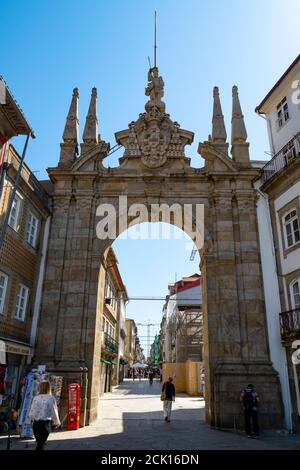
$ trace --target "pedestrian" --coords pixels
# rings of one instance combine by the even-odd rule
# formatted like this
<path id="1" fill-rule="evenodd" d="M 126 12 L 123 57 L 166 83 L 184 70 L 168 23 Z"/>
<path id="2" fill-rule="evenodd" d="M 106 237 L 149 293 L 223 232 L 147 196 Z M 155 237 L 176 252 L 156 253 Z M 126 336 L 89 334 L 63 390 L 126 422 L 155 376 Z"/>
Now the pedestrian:
<path id="1" fill-rule="evenodd" d="M 149 371 L 149 382 L 151 386 L 153 383 L 153 379 L 154 373 L 152 369 Z"/>
<path id="2" fill-rule="evenodd" d="M 172 407 L 172 402 L 175 401 L 175 387 L 173 383 L 173 378 L 169 376 L 168 381 L 167 381 L 163 383 L 162 390 L 161 399 L 163 400 L 163 404 L 164 418 L 166 422 L 170 422 L 171 413 Z"/>
<path id="3" fill-rule="evenodd" d="M 248 384 L 248 385 L 245 389 L 241 391 L 240 400 L 243 404 L 245 423 L 245 431 L 248 438 L 252 437 L 257 439 L 259 437 L 258 414 L 258 409 L 257 411 L 259 400 L 258 394 L 252 384 Z"/>
<path id="4" fill-rule="evenodd" d="M 39 386 L 39 394 L 34 397 L 30 408 L 29 417 L 33 422 L 33 432 L 37 443 L 36 450 L 43 450 L 46 442 L 51 431 L 51 426 L 52 422 L 57 427 L 59 427 L 61 423 L 59 418 L 56 400 L 51 393 L 50 381 L 42 381 Z"/>

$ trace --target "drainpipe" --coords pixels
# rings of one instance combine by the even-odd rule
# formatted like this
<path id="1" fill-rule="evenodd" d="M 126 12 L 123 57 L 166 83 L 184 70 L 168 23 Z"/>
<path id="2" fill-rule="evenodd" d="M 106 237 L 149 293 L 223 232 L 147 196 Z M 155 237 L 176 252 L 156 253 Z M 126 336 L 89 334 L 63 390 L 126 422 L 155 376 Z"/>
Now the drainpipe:
<path id="1" fill-rule="evenodd" d="M 82 416 L 81 427 L 85 427 L 87 422 L 87 411 L 88 391 L 88 368 L 86 367 L 80 367 L 81 372 L 82 370 L 81 377 L 81 406 Z"/>
<path id="2" fill-rule="evenodd" d="M 300 397 L 299 388 L 297 372 L 296 368 L 296 364 L 292 363 L 293 369 L 294 379 L 296 395 L 297 407 L 298 415 L 298 419 L 300 416 Z"/>
<path id="3" fill-rule="evenodd" d="M 37 285 L 35 294 L 35 298 L 33 314 L 30 337 L 30 345 L 32 349 L 32 353 L 28 358 L 28 364 L 33 356 L 33 350 L 35 346 L 37 333 L 37 329 L 40 311 L 41 305 L 42 296 L 42 292 L 45 270 L 46 259 L 48 243 L 50 227 L 51 216 L 48 216 L 45 224 L 42 251 L 40 259 L 40 264 Z"/>
<path id="4" fill-rule="evenodd" d="M 284 404 L 284 411 L 286 419 L 286 424 L 290 433 L 293 432 L 292 411 L 291 397 L 291 393 L 289 385 L 288 369 L 286 349 L 283 347 L 284 361 L 284 379 L 283 383 L 280 379 L 280 384 L 283 392 L 283 388 L 285 389 L 286 397 L 287 397 L 286 408 Z M 273 240 L 272 225 L 271 217 L 269 207 L 269 199 L 267 194 L 263 192 L 257 187 L 256 190 L 263 200 L 266 206 L 266 210 L 268 219 L 269 236 L 272 241 L 271 247 L 274 258 L 276 258 L 276 254 L 275 252 Z M 276 273 L 277 279 L 280 275 L 277 268 L 277 262 L 276 264 Z"/>
<path id="5" fill-rule="evenodd" d="M 259 113 L 257 113 L 258 115 L 259 116 L 264 119 L 267 123 L 268 134 L 269 138 L 269 142 L 271 149 L 272 156 L 276 155 L 275 154 L 275 149 L 274 145 L 273 136 L 272 132 L 271 123 L 270 119 L 266 116 Z"/>

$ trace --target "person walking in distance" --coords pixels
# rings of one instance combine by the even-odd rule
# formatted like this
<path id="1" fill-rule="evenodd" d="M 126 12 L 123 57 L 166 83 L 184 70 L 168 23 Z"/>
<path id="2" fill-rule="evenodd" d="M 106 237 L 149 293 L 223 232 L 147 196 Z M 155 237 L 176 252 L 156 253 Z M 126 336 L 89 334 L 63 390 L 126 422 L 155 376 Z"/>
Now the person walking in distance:
<path id="1" fill-rule="evenodd" d="M 43 450 L 45 444 L 51 431 L 51 426 L 52 422 L 57 427 L 59 427 L 61 423 L 59 418 L 57 404 L 55 398 L 51 394 L 51 387 L 49 381 L 42 381 L 39 387 L 39 394 L 34 397 L 30 408 L 29 417 L 33 422 L 33 432 L 37 443 L 36 450 Z"/>
<path id="2" fill-rule="evenodd" d="M 162 388 L 163 404 L 164 418 L 166 422 L 170 422 L 171 413 L 172 407 L 172 402 L 175 401 L 175 387 L 173 383 L 173 378 L 169 376 L 168 381 L 164 382 Z"/>
<path id="3" fill-rule="evenodd" d="M 257 411 L 259 400 L 258 393 L 254 388 L 252 384 L 248 384 L 248 385 L 245 389 L 241 391 L 240 400 L 243 404 L 245 421 L 245 431 L 248 438 L 258 438 L 259 434 L 258 417 L 258 411 Z"/>

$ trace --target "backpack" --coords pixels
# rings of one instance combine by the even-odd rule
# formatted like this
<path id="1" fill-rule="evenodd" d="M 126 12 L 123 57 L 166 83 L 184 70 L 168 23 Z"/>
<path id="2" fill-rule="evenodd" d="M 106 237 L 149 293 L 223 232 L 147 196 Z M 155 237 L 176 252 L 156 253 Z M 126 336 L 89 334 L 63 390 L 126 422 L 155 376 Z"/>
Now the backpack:
<path id="1" fill-rule="evenodd" d="M 257 404 L 257 401 L 255 396 L 253 396 L 253 391 L 255 394 L 255 390 L 253 389 L 246 389 L 244 390 L 243 403 L 246 410 L 250 410 L 255 408 Z"/>

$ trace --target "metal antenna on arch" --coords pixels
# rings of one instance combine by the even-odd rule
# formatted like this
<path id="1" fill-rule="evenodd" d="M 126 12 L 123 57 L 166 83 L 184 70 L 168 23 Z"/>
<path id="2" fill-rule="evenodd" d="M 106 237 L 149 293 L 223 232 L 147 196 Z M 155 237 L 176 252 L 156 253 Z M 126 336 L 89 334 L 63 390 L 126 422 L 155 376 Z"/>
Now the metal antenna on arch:
<path id="1" fill-rule="evenodd" d="M 156 69 L 156 58 L 157 42 L 157 13 L 155 10 L 154 21 L 154 66 Z"/>
<path id="2" fill-rule="evenodd" d="M 157 40 L 156 34 L 157 30 L 157 13 L 155 10 L 154 21 L 154 67 L 156 67 L 156 58 Z M 152 69 L 151 65 L 151 61 L 149 55 L 148 58 L 149 68 Z"/>

